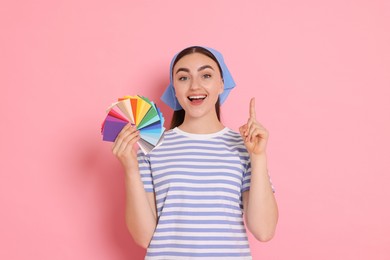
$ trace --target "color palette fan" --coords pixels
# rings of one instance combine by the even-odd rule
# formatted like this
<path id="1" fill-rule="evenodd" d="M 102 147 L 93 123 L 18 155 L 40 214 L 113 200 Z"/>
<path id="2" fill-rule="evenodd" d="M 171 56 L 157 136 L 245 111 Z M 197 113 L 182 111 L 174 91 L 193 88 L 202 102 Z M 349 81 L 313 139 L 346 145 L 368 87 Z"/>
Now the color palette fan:
<path id="1" fill-rule="evenodd" d="M 142 96 L 124 96 L 126 97 L 120 98 L 107 109 L 107 115 L 102 125 L 101 132 L 103 136 L 103 140 L 114 142 L 116 138 L 125 125 L 129 123 L 133 124 L 140 132 L 140 139 L 138 143 L 139 146 L 145 154 L 147 154 L 161 143 L 163 135 L 165 130 L 164 126 L 164 119 L 162 114 L 155 104 L 147 98 Z"/>

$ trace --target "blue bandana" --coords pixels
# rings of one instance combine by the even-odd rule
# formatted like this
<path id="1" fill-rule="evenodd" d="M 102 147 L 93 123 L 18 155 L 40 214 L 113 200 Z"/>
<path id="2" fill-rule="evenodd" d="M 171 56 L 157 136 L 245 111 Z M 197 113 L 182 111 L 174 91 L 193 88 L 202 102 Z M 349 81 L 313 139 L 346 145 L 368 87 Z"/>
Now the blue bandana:
<path id="1" fill-rule="evenodd" d="M 219 96 L 220 104 L 223 104 L 230 92 L 235 86 L 235 83 L 224 61 L 222 54 L 215 50 L 207 47 L 199 46 L 211 52 L 217 60 L 222 71 L 224 86 L 224 91 Z M 177 53 L 173 58 L 170 65 L 170 82 L 165 91 L 161 97 L 161 100 L 169 106 L 175 111 L 183 109 L 182 108 L 178 101 L 176 97 L 175 92 L 173 85 L 173 75 L 172 77 L 173 64 L 176 58 L 179 53 Z"/>

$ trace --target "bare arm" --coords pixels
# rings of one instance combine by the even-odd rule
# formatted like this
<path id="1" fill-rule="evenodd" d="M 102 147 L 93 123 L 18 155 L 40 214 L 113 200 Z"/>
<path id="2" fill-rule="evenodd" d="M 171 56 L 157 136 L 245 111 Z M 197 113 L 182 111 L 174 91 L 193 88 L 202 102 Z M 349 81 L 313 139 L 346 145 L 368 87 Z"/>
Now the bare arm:
<path id="1" fill-rule="evenodd" d="M 260 241 L 269 241 L 274 235 L 278 219 L 278 208 L 272 189 L 267 170 L 266 148 L 268 137 L 268 131 L 260 124 L 256 120 L 254 99 L 252 99 L 250 103 L 250 116 L 248 122 L 240 128 L 240 132 L 250 156 L 251 162 L 251 181 L 250 190 L 243 193 L 243 197 L 244 215 L 247 226 L 251 233 Z"/>
<path id="2" fill-rule="evenodd" d="M 134 145 L 139 139 L 139 131 L 130 125 L 125 126 L 116 139 L 113 148 L 113 153 L 119 160 L 123 166 L 125 171 L 126 199 L 126 222 L 128 229 L 136 243 L 145 248 L 148 247 L 156 227 L 157 219 L 156 206 L 154 193 L 147 193 L 144 188 L 139 171 L 139 170 L 136 152 Z"/>
<path id="3" fill-rule="evenodd" d="M 278 219 L 278 210 L 277 205 L 268 176 L 266 165 L 266 155 L 262 155 L 255 158 L 251 157 L 252 169 L 250 190 L 243 193 L 244 215 L 247 226 L 253 235 L 259 240 L 264 242 L 270 240 L 274 235 Z"/>
<path id="4" fill-rule="evenodd" d="M 126 186 L 126 224 L 128 229 L 136 243 L 143 247 L 143 248 L 147 248 L 152 238 L 154 231 L 156 227 L 157 219 L 155 201 L 154 197 L 154 193 L 145 192 L 144 187 L 139 174 L 126 174 L 125 180 Z"/>

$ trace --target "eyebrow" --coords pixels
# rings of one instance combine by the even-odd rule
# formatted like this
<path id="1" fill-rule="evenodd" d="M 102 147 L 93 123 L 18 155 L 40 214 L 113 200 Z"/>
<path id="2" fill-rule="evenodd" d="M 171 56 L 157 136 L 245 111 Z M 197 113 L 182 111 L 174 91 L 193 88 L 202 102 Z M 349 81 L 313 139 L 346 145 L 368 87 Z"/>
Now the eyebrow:
<path id="1" fill-rule="evenodd" d="M 198 71 L 201 71 L 208 68 L 214 70 L 213 67 L 212 67 L 209 65 L 203 65 L 205 66 L 200 66 L 202 67 L 198 68 Z M 187 68 L 180 68 L 176 71 L 175 75 L 176 74 L 181 71 L 183 71 L 188 73 L 191 71 Z"/>
<path id="2" fill-rule="evenodd" d="M 197 70 L 200 71 L 208 68 L 214 70 L 210 65 L 205 65 L 203 66 L 202 66 Z"/>

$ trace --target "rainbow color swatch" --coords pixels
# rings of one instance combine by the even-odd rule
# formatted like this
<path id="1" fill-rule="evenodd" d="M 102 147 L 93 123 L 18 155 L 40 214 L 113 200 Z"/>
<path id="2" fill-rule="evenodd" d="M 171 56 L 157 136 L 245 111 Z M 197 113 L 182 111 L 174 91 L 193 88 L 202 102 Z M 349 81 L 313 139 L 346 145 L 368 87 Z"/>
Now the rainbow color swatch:
<path id="1" fill-rule="evenodd" d="M 140 139 L 138 143 L 139 146 L 145 154 L 147 154 L 162 142 L 163 136 L 165 130 L 164 126 L 164 118 L 162 114 L 155 104 L 146 97 L 138 96 L 124 96 L 126 97 L 120 98 L 107 109 L 107 115 L 102 125 L 101 132 L 103 136 L 103 140 L 114 142 L 116 138 L 125 125 L 130 123 L 136 126 L 136 127 L 140 132 Z"/>

